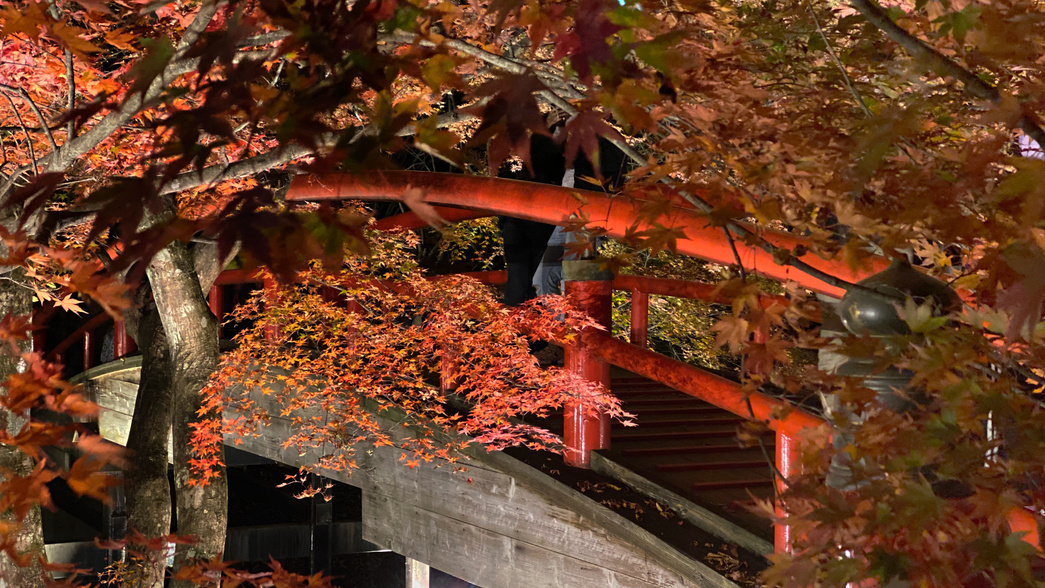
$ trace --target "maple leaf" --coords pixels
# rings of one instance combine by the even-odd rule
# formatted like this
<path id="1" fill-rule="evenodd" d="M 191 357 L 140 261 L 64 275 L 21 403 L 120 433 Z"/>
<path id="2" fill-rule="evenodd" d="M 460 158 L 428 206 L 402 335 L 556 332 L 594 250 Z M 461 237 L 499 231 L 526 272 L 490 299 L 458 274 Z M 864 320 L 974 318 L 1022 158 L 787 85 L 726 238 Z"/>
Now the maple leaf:
<path id="1" fill-rule="evenodd" d="M 104 460 L 97 459 L 91 455 L 83 455 L 75 461 L 65 477 L 66 482 L 73 491 L 82 496 L 88 496 L 108 503 L 111 499 L 108 489 L 119 484 L 121 482 L 113 476 L 102 471 L 106 464 Z"/>
<path id="2" fill-rule="evenodd" d="M 87 58 L 89 53 L 96 53 L 102 50 L 90 42 L 81 37 L 83 29 L 58 22 L 48 27 L 49 36 L 54 38 L 57 42 L 74 54 L 83 58 Z"/>
<path id="3" fill-rule="evenodd" d="M 3 22 L 3 26 L 0 30 L 0 36 L 6 37 L 24 33 L 31 40 L 35 40 L 40 36 L 42 29 L 52 23 L 53 19 L 42 10 L 43 3 L 33 2 L 26 2 L 22 10 L 10 4 L 0 10 L 0 18 Z"/>
<path id="4" fill-rule="evenodd" d="M 47 483 L 56 478 L 57 474 L 53 471 L 46 468 L 45 460 L 39 460 L 30 474 L 23 476 L 11 476 L 0 482 L 0 507 L 6 511 L 10 509 L 18 520 L 23 520 L 31 508 L 38 505 L 51 506 L 51 498 Z"/>
<path id="5" fill-rule="evenodd" d="M 1014 341 L 1041 319 L 1042 304 L 1045 299 L 1045 274 L 1042 270 L 1045 265 L 1045 252 L 1033 245 L 1021 242 L 1016 242 L 1007 247 L 1002 255 L 1003 261 L 1020 277 L 998 296 L 999 305 L 1011 311 L 1011 318 L 1004 337 L 1009 341 Z"/>
<path id="6" fill-rule="evenodd" d="M 498 170 L 511 153 L 518 156 L 532 175 L 533 170 L 530 158 L 530 133 L 550 135 L 544 116 L 541 112 L 534 94 L 547 89 L 532 72 L 520 75 L 500 74 L 477 89 L 477 94 L 489 96 L 488 101 L 474 108 L 482 120 L 468 144 L 480 145 L 489 141 L 488 158 L 491 170 Z"/>
<path id="7" fill-rule="evenodd" d="M 556 58 L 569 56 L 571 64 L 583 81 L 590 82 L 592 75 L 592 66 L 609 64 L 615 60 L 613 49 L 606 39 L 622 29 L 607 17 L 605 9 L 617 7 L 601 0 L 581 0 L 574 18 L 575 26 L 572 32 L 557 38 L 555 54 Z"/>
<path id="8" fill-rule="evenodd" d="M 78 300 L 71 295 L 67 295 L 58 300 L 55 304 L 56 307 L 66 311 L 72 312 L 76 314 L 85 314 L 88 312 L 82 308 L 82 302 Z"/>
<path id="9" fill-rule="evenodd" d="M 112 464 L 120 464 L 124 463 L 123 457 L 125 452 L 124 448 L 116 444 L 106 440 L 101 435 L 81 435 L 77 441 L 77 448 L 100 461 Z"/>
<path id="10" fill-rule="evenodd" d="M 720 318 L 711 328 L 719 334 L 716 336 L 715 345 L 719 347 L 727 346 L 732 353 L 739 353 L 747 344 L 750 331 L 748 321 L 743 318 L 731 316 Z"/>
<path id="11" fill-rule="evenodd" d="M 596 174 L 601 181 L 601 171 L 599 163 L 599 144 L 602 137 L 619 141 L 624 140 L 620 133 L 606 122 L 604 114 L 592 111 L 584 111 L 568 119 L 563 128 L 556 132 L 556 138 L 561 141 L 565 138 L 565 158 L 567 162 L 575 162 L 579 151 L 582 151 L 591 163 Z"/>
<path id="12" fill-rule="evenodd" d="M 439 229 L 446 225 L 446 221 L 442 218 L 434 207 L 423 201 L 426 193 L 425 189 L 408 186 L 402 196 L 403 202 L 422 220 L 434 228 Z"/>

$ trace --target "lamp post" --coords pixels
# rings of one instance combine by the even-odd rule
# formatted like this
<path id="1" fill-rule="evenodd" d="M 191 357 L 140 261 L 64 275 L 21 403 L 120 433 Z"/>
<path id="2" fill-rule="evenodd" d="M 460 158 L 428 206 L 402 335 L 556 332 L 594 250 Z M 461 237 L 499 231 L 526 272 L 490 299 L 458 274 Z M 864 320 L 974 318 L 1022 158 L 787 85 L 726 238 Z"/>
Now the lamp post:
<path id="1" fill-rule="evenodd" d="M 885 339 L 910 334 L 910 329 L 898 312 L 898 307 L 909 299 L 920 305 L 930 303 L 935 317 L 961 309 L 961 300 L 947 284 L 917 270 L 906 260 L 895 259 L 886 270 L 858 282 L 859 287 L 848 290 L 836 307 L 843 327 L 854 335 Z M 877 401 L 885 408 L 897 412 L 906 412 L 915 406 L 910 396 L 916 392 L 906 388 L 913 376 L 910 371 L 892 366 L 882 367 L 880 361 L 872 356 L 859 356 L 847 355 L 834 370 L 834 374 L 862 379 L 863 386 L 875 392 Z M 833 458 L 827 480 L 827 485 L 842 489 L 852 489 L 851 461 L 844 447 L 853 442 L 852 428 L 859 426 L 862 414 L 844 413 L 849 425 L 835 432 L 834 443 L 839 450 Z M 828 398 L 830 411 L 844 411 L 835 398 Z"/>

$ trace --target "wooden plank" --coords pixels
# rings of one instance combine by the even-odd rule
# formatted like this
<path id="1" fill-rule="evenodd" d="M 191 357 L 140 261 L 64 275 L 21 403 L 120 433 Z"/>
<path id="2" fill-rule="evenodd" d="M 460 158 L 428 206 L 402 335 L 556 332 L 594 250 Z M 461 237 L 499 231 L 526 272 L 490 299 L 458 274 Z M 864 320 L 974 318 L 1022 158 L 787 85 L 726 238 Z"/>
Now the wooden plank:
<path id="1" fill-rule="evenodd" d="M 122 446 L 126 446 L 128 436 L 131 423 L 131 416 L 119 412 L 103 410 L 100 414 L 98 422 L 100 434 L 106 439 Z"/>
<path id="2" fill-rule="evenodd" d="M 92 395 L 92 400 L 104 409 L 121 413 L 129 416 L 133 415 L 134 408 L 136 403 L 138 384 L 121 380 L 109 378 L 93 382 L 90 388 Z"/>
<path id="3" fill-rule="evenodd" d="M 140 368 L 143 360 L 141 354 L 119 359 L 92 368 L 70 378 L 70 382 L 75 384 L 84 383 L 101 379 L 110 378 L 120 379 L 137 383 L 140 377 Z"/>
<path id="4" fill-rule="evenodd" d="M 607 573 L 631 577 L 638 571 L 655 586 L 676 586 L 678 577 L 700 578 L 707 586 L 734 586 L 709 568 L 679 553 L 626 519 L 525 465 L 500 453 L 485 454 L 486 459 L 512 463 L 518 471 L 506 474 L 503 467 L 491 468 L 489 461 L 466 460 L 467 471 L 455 473 L 449 468 L 436 469 L 424 465 L 411 469 L 399 462 L 399 451 L 389 447 L 373 448 L 368 446 L 356 448 L 361 470 L 350 475 L 340 472 L 327 472 L 330 477 L 364 488 L 365 493 L 378 494 L 402 508 L 419 510 L 455 521 L 456 529 L 467 525 L 470 536 L 496 543 L 506 538 L 545 552 L 560 554 L 574 562 L 571 566 L 597 568 Z M 266 426 L 263 438 L 245 439 L 242 449 L 293 465 L 315 462 L 318 450 L 306 450 L 303 455 L 294 448 L 283 448 L 278 441 L 292 432 L 290 422 L 275 417 Z M 401 540 L 426 545 L 436 553 L 444 549 L 439 535 L 427 536 L 422 530 Z M 392 548 L 397 551 L 451 573 L 445 565 Z M 364 537 L 369 541 L 382 545 L 381 534 Z M 523 485 L 521 473 L 528 473 L 534 478 Z M 474 566 L 474 553 L 462 565 Z M 485 587 L 489 582 L 475 582 Z"/>
<path id="5" fill-rule="evenodd" d="M 740 527 L 683 497 L 654 483 L 619 464 L 599 452 L 593 452 L 591 462 L 593 470 L 621 481 L 638 492 L 668 506 L 688 522 L 721 538 L 756 553 L 764 555 L 775 552 L 772 543 Z"/>
<path id="6" fill-rule="evenodd" d="M 636 554 L 628 538 L 621 537 L 593 519 L 586 497 L 552 499 L 548 496 L 519 485 L 516 479 L 500 473 L 474 468 L 469 460 L 468 471 L 455 475 L 421 466 L 412 470 L 392 462 L 378 469 L 394 474 L 392 481 L 379 485 L 380 491 L 396 501 L 460 520 L 494 533 L 510 536 L 551 551 L 571 555 L 581 560 L 614 570 L 634 570 L 648 567 L 642 554 Z"/>
<path id="7" fill-rule="evenodd" d="M 383 546 L 416 560 L 425 561 L 434 567 L 485 588 L 587 588 L 596 586 L 610 588 L 649 588 L 709 586 L 714 584 L 697 584 L 679 575 L 667 583 L 650 581 L 635 575 L 620 573 L 481 528 L 410 505 L 406 505 L 376 492 L 365 492 L 364 497 L 364 539 Z M 426 537 L 427 541 L 416 541 L 420 537 Z"/>
<path id="8" fill-rule="evenodd" d="M 102 408 L 98 418 L 99 433 L 106 439 L 122 446 L 126 446 L 131 424 L 137 393 L 138 384 L 132 382 L 110 378 L 102 378 L 88 383 L 87 387 L 92 400 Z M 169 435 L 168 440 L 168 462 L 173 463 L 173 440 Z M 116 372 L 126 376 L 126 371 Z"/>

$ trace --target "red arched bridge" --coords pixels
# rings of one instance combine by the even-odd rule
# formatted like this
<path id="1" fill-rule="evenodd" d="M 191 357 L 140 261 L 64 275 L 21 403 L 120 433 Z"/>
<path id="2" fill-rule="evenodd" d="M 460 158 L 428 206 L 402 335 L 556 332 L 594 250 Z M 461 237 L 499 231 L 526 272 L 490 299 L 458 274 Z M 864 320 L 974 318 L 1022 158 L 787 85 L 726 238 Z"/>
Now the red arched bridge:
<path id="1" fill-rule="evenodd" d="M 824 421 L 798 407 L 781 411 L 788 401 L 761 393 L 749 395 L 735 382 L 646 349 L 649 295 L 661 295 L 715 301 L 715 289 L 708 284 L 631 276 L 607 276 L 578 262 L 566 271 L 565 289 L 595 318 L 608 327 L 612 290 L 631 292 L 630 344 L 596 329 L 582 334 L 580 343 L 566 348 L 566 368 L 607 385 L 638 418 L 639 429 L 616 429 L 608 419 L 566 407 L 559 427 L 566 443 L 565 463 L 582 469 L 591 468 L 674 510 L 689 524 L 754 554 L 788 548 L 788 529 L 736 507 L 748 497 L 773 499 L 774 468 L 785 477 L 792 471 L 794 438 L 804 430 L 821 426 Z M 368 476 L 345 476 L 344 482 L 364 487 L 363 538 L 488 588 L 496 586 L 726 586 L 735 584 L 714 569 L 558 482 L 505 455 L 480 453 L 470 457 L 467 483 L 448 472 L 402 468 L 380 450 L 369 452 L 373 466 Z M 499 214 L 557 225 L 577 217 L 622 238 L 643 216 L 643 200 L 510 180 L 417 172 L 373 172 L 365 174 L 298 177 L 286 196 L 293 201 L 349 200 L 396 201 L 412 186 L 425 188 L 424 200 L 449 221 Z M 122 374 L 134 371 L 133 345 L 119 324 L 115 325 L 115 361 L 101 366 L 99 336 L 107 317 L 95 317 L 49 351 L 54 360 L 82 354 L 85 379 L 104 408 L 101 431 L 118 443 L 124 440 L 136 389 Z M 678 252 L 721 264 L 740 262 L 767 277 L 794 281 L 812 291 L 838 297 L 841 290 L 791 267 L 779 265 L 761 248 L 729 243 L 720 228 L 708 226 L 706 219 L 680 200 L 655 221 L 640 221 L 638 231 L 658 226 L 678 230 Z M 246 450 L 291 465 L 301 465 L 313 457 L 281 447 L 289 422 L 274 418 L 263 437 L 247 442 Z M 741 449 L 733 439 L 736 427 L 744 419 L 764 420 L 776 434 L 762 445 L 774 449 L 772 468 L 759 449 Z M 803 262 L 851 282 L 886 268 L 887 260 L 875 259 L 865 271 L 855 272 L 845 264 L 806 255 Z M 247 271 L 227 271 L 220 276 L 210 293 L 211 308 L 221 319 L 229 286 L 256 281 Z M 757 231 L 770 244 L 793 251 L 803 240 L 787 232 Z M 1037 545 L 1036 522 L 1021 510 L 1012 516 L 1014 529 L 1030 531 L 1028 539 Z M 379 220 L 378 227 L 423 225 L 413 213 Z M 504 282 L 503 271 L 478 276 L 490 283 Z"/>

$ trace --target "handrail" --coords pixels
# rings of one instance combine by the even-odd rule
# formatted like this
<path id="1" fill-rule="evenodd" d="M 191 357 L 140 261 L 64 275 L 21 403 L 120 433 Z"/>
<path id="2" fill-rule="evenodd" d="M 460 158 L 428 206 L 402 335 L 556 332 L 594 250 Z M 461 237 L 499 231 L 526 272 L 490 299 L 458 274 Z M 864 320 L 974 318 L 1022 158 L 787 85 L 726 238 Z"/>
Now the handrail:
<path id="1" fill-rule="evenodd" d="M 614 277 L 613 282 L 614 289 L 636 291 L 651 294 L 694 299 L 709 302 L 731 304 L 731 299 L 720 292 L 718 286 L 703 282 L 647 276 L 621 274 Z M 765 294 L 759 296 L 759 302 L 764 309 L 776 303 L 786 306 L 790 303 L 786 296 L 780 295 Z"/>
<path id="2" fill-rule="evenodd" d="M 685 205 L 671 205 L 665 214 L 654 223 L 649 222 L 643 208 L 645 201 L 634 197 L 612 197 L 604 193 L 507 179 L 429 172 L 374 172 L 351 174 L 334 174 L 298 176 L 293 179 L 286 195 L 288 201 L 346 200 L 400 201 L 409 187 L 423 186 L 425 203 L 438 206 L 452 206 L 559 225 L 575 214 L 606 229 L 609 236 L 622 237 L 632 233 L 638 219 L 638 231 L 670 228 L 679 235 L 676 244 L 680 253 L 728 265 L 736 262 L 738 255 L 742 264 L 778 281 L 793 280 L 812 290 L 838 297 L 844 294 L 842 290 L 787 266 L 778 265 L 772 255 L 759 248 L 730 243 L 724 236 L 721 227 L 710 226 L 707 217 Z M 889 261 L 881 257 L 870 257 L 868 270 L 856 271 L 845 261 L 823 259 L 807 253 L 802 259 L 820 270 L 849 281 L 856 281 L 885 269 Z M 774 245 L 791 251 L 809 246 L 808 240 L 788 232 L 748 226 Z"/>
<path id="3" fill-rule="evenodd" d="M 582 341 L 600 358 L 606 362 L 673 388 L 749 420 L 766 421 L 771 429 L 789 435 L 794 435 L 804 430 L 816 428 L 824 424 L 824 420 L 800 410 L 794 405 L 759 392 L 747 393 L 741 385 L 708 371 L 620 340 L 603 331 L 589 330 L 582 337 Z"/>
<path id="4" fill-rule="evenodd" d="M 104 313 L 100 313 L 87 321 L 52 349 L 47 352 L 45 356 L 48 361 L 52 361 L 86 336 L 112 319 L 111 315 Z"/>

